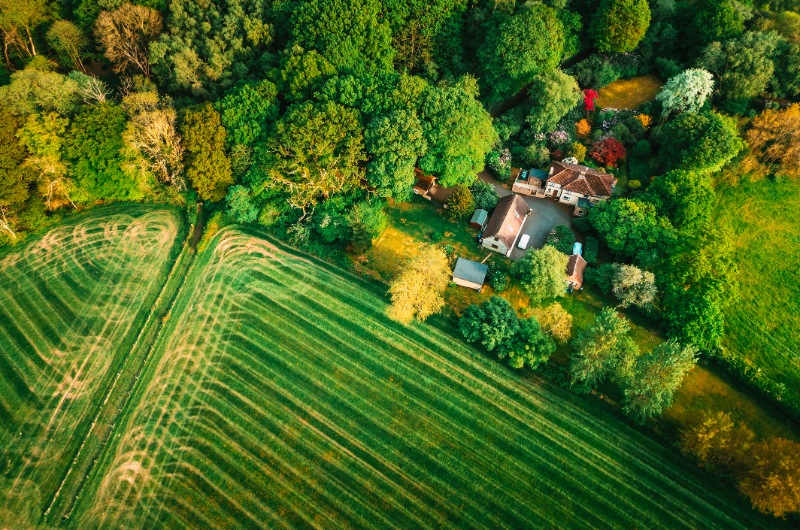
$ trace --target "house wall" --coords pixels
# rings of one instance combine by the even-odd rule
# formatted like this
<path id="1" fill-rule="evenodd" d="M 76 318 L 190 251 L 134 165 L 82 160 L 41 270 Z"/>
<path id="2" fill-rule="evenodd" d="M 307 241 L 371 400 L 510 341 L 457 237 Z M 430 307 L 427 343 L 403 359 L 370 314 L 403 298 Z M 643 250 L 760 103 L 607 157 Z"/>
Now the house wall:
<path id="1" fill-rule="evenodd" d="M 559 198 L 559 202 L 572 205 L 576 205 L 579 199 L 585 197 L 584 195 L 572 192 L 562 191 L 562 192 Z"/>
<path id="2" fill-rule="evenodd" d="M 508 255 L 509 250 L 504 243 L 500 240 L 494 237 L 488 237 L 483 239 L 482 247 L 499 253 L 504 255 Z"/>
<path id="3" fill-rule="evenodd" d="M 512 192 L 528 195 L 535 195 L 537 190 L 542 189 L 538 187 L 535 188 L 531 185 L 519 182 L 515 182 L 512 187 Z"/>
<path id="4" fill-rule="evenodd" d="M 458 285 L 466 287 L 473 289 L 477 291 L 481 291 L 482 285 L 459 278 L 453 277 L 453 282 Z"/>

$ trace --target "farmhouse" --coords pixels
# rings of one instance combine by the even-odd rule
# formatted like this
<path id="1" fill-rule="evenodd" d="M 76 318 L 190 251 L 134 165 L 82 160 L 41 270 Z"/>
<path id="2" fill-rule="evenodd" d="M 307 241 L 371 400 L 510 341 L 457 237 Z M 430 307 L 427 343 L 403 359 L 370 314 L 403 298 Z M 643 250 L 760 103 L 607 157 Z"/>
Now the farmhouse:
<path id="1" fill-rule="evenodd" d="M 584 272 L 588 264 L 580 254 L 572 254 L 569 258 L 566 269 L 566 281 L 572 289 L 579 289 L 582 287 Z"/>
<path id="2" fill-rule="evenodd" d="M 512 191 L 523 194 L 538 197 L 553 197 L 566 204 L 574 205 L 573 215 L 580 216 L 585 214 L 592 205 L 610 198 L 616 183 L 614 176 L 582 165 L 559 162 L 553 162 L 548 173 L 538 170 L 524 170 L 516 169 L 511 172 L 515 178 Z"/>
<path id="3" fill-rule="evenodd" d="M 481 291 L 488 271 L 488 265 L 474 261 L 459 257 L 453 272 L 453 282 L 459 285 L 473 289 L 477 291 Z"/>
<path id="4" fill-rule="evenodd" d="M 523 225 L 530 211 L 526 202 L 518 194 L 513 194 L 500 199 L 483 233 L 482 246 L 509 257 Z"/>

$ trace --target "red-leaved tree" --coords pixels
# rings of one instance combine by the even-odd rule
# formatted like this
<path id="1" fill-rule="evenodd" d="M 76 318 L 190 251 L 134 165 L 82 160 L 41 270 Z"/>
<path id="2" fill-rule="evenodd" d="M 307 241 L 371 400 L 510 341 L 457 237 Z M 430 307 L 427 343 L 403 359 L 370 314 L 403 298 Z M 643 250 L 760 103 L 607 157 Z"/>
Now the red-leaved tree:
<path id="1" fill-rule="evenodd" d="M 598 96 L 598 92 L 593 89 L 583 89 L 584 101 L 583 103 L 585 111 L 595 111 L 595 101 Z"/>
<path id="2" fill-rule="evenodd" d="M 626 157 L 626 150 L 622 143 L 614 138 L 607 138 L 594 143 L 590 152 L 591 157 L 604 166 L 615 167 L 620 159 Z"/>

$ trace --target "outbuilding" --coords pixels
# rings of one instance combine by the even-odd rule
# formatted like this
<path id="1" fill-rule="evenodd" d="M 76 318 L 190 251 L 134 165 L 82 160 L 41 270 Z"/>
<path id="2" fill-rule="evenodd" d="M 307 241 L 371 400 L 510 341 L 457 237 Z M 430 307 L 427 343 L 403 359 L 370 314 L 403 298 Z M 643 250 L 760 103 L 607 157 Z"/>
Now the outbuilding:
<path id="1" fill-rule="evenodd" d="M 458 285 L 470 288 L 481 292 L 488 270 L 488 265 L 482 263 L 459 257 L 453 272 L 453 282 Z"/>
<path id="2" fill-rule="evenodd" d="M 477 229 L 482 230 L 486 225 L 488 218 L 488 212 L 483 209 L 476 209 L 470 220 L 470 226 Z"/>

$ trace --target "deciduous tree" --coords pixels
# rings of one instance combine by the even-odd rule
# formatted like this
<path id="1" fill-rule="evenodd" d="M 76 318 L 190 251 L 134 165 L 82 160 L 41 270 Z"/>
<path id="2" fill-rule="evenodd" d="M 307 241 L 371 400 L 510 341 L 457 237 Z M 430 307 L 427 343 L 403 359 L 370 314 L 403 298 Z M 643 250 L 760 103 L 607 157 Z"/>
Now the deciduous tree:
<path id="1" fill-rule="evenodd" d="M 800 177 L 800 104 L 793 104 L 786 108 L 778 110 L 768 109 L 755 118 L 745 136 L 755 158 L 773 174 L 793 178 Z"/>
<path id="2" fill-rule="evenodd" d="M 158 11 L 144 6 L 126 3 L 114 10 L 101 12 L 96 21 L 95 32 L 98 40 L 105 51 L 105 55 L 114 65 L 115 71 L 120 72 L 128 71 L 133 68 L 139 71 L 147 77 L 150 77 L 150 58 L 149 45 L 160 34 L 162 27 L 162 17 Z"/>
<path id="3" fill-rule="evenodd" d="M 642 308 L 652 305 L 657 295 L 657 288 L 655 282 L 655 277 L 653 273 L 628 264 L 615 264 L 612 280 L 612 293 L 620 302 L 619 307 L 625 308 L 633 305 Z"/>
<path id="4" fill-rule="evenodd" d="M 239 185 L 235 185 L 228 188 L 228 192 L 226 198 L 227 207 L 226 211 L 233 221 L 237 223 L 250 223 L 256 220 L 258 213 L 257 207 L 253 204 L 251 192 L 247 187 Z"/>
<path id="5" fill-rule="evenodd" d="M 374 117 L 365 128 L 365 148 L 370 158 L 367 168 L 366 176 L 370 185 L 375 188 L 379 196 L 401 200 L 409 200 L 415 177 L 414 168 L 418 158 L 426 152 L 427 144 L 423 135 L 422 125 L 415 111 L 400 109 Z"/>
<path id="6" fill-rule="evenodd" d="M 668 341 L 658 345 L 650 352 L 643 355 L 637 359 L 629 377 L 625 379 L 623 384 L 624 396 L 624 408 L 626 412 L 641 422 L 651 417 L 660 415 L 672 402 L 673 395 L 682 382 L 684 377 L 695 365 L 697 358 L 697 351 L 691 346 L 683 346 L 674 341 Z"/>
<path id="7" fill-rule="evenodd" d="M 351 232 L 351 242 L 354 248 L 358 252 L 362 252 L 370 247 L 374 239 L 378 237 L 388 227 L 388 218 L 383 208 L 384 204 L 381 200 L 373 199 L 366 201 L 360 201 L 356 203 L 348 213 L 346 218 L 347 224 Z"/>
<path id="8" fill-rule="evenodd" d="M 565 310 L 559 303 L 555 302 L 547 306 L 532 308 L 531 313 L 541 325 L 543 331 L 559 343 L 566 343 L 571 336 L 572 319 L 572 315 Z"/>
<path id="9" fill-rule="evenodd" d="M 318 103 L 307 102 L 292 106 L 277 124 L 275 134 L 269 143 L 270 158 L 267 164 L 270 185 L 288 191 L 291 205 L 304 210 L 314 205 L 320 200 L 359 184 L 363 173 L 361 164 L 365 158 L 363 151 L 363 136 L 357 111 L 332 102 Z"/>
<path id="10" fill-rule="evenodd" d="M 598 141 L 593 144 L 589 154 L 592 158 L 604 166 L 615 167 L 620 160 L 626 156 L 626 150 L 623 144 L 615 138 L 610 137 Z"/>
<path id="11" fill-rule="evenodd" d="M 740 490 L 749 497 L 754 507 L 766 513 L 781 517 L 788 513 L 800 512 L 800 444 L 791 440 L 776 437 L 753 445 L 747 457 L 748 462 L 747 469 L 739 484 Z"/>
<path id="12" fill-rule="evenodd" d="M 419 161 L 419 167 L 428 174 L 438 176 L 443 186 L 449 187 L 460 183 L 469 184 L 475 179 L 475 174 L 483 168 L 486 155 L 498 141 L 497 134 L 492 126 L 491 117 L 475 98 L 477 93 L 474 83 L 466 79 L 453 86 L 429 86 L 425 90 L 419 115 L 428 149 Z"/>
<path id="13" fill-rule="evenodd" d="M 581 92 L 577 82 L 573 77 L 559 70 L 552 70 L 535 77 L 529 90 L 531 109 L 526 120 L 530 126 L 533 132 L 549 132 L 555 129 L 558 123 L 567 113 L 578 105 L 581 99 Z"/>
<path id="14" fill-rule="evenodd" d="M 538 74 L 548 72 L 555 68 L 561 58 L 564 44 L 564 28 L 555 10 L 541 3 L 535 3 L 521 9 L 501 23 L 497 30 L 489 33 L 478 52 L 480 64 L 482 85 L 487 93 L 487 100 L 496 103 L 515 94 Z"/>
<path id="15" fill-rule="evenodd" d="M 440 310 L 444 305 L 443 294 L 451 278 L 451 272 L 446 254 L 441 248 L 429 246 L 422 249 L 417 257 L 413 259 L 391 283 L 389 291 L 392 303 L 387 310 L 387 315 L 392 319 L 404 324 L 408 324 L 414 319 L 423 321 Z"/>
<path id="16" fill-rule="evenodd" d="M 598 9 L 592 18 L 590 32 L 594 38 L 597 49 L 602 52 L 620 53 L 633 51 L 644 37 L 650 23 L 651 15 L 648 0 L 602 0 Z"/>
<path id="17" fill-rule="evenodd" d="M 662 145 L 660 154 L 663 164 L 669 169 L 683 169 L 700 172 L 704 171 L 713 172 L 720 169 L 743 149 L 745 143 L 739 138 L 735 119 L 711 111 L 697 114 L 682 113 L 661 128 L 658 138 Z"/>
<path id="18" fill-rule="evenodd" d="M 220 115 L 209 102 L 199 108 L 186 110 L 181 129 L 185 154 L 186 175 L 201 199 L 215 202 L 220 201 L 226 196 L 228 187 L 233 183 L 230 161 L 225 152 L 226 131 L 222 125 Z"/>
<path id="19" fill-rule="evenodd" d="M 454 187 L 450 196 L 447 202 L 447 207 L 445 211 L 447 217 L 454 221 L 465 219 L 473 213 L 475 209 L 475 202 L 469 188 L 465 185 L 461 184 Z"/>
<path id="20" fill-rule="evenodd" d="M 182 191 L 186 185 L 183 179 L 183 147 L 176 128 L 177 115 L 169 101 L 163 99 L 154 91 L 132 92 L 123 98 L 123 107 L 129 115 L 129 123 L 123 136 L 126 144 L 136 156 L 137 163 L 142 171 L 152 172 L 160 181 Z"/>
<path id="21" fill-rule="evenodd" d="M 669 79 L 655 98 L 662 104 L 662 119 L 666 119 L 670 114 L 684 112 L 699 112 L 713 91 L 714 86 L 713 75 L 706 70 L 698 69 L 689 69 Z"/>
<path id="22" fill-rule="evenodd" d="M 568 257 L 551 246 L 547 245 L 540 249 L 528 251 L 525 256 L 514 264 L 513 271 L 518 277 L 523 288 L 534 303 L 563 295 L 566 288 L 565 274 Z"/>
<path id="23" fill-rule="evenodd" d="M 718 411 L 712 413 L 707 411 L 690 423 L 681 431 L 679 442 L 682 451 L 697 458 L 701 466 L 705 467 L 712 471 L 722 472 L 739 471 L 755 435 L 742 423 L 736 425 L 732 420 L 729 413 Z"/>
<path id="24" fill-rule="evenodd" d="M 83 63 L 83 58 L 89 45 L 88 39 L 80 29 L 76 25 L 69 21 L 65 20 L 58 20 L 52 24 L 46 35 L 49 45 L 60 57 L 62 64 L 71 65 L 74 69 L 86 74 L 86 69 Z"/>
<path id="25" fill-rule="evenodd" d="M 0 0 L 0 30 L 3 34 L 4 55 L 8 68 L 13 70 L 13 64 L 10 57 L 10 48 L 15 49 L 19 54 L 29 57 L 37 55 L 34 39 L 35 27 L 47 19 L 49 14 L 46 0 Z"/>
<path id="26" fill-rule="evenodd" d="M 53 112 L 46 114 L 35 114 L 30 116 L 17 134 L 21 144 L 25 146 L 29 154 L 24 163 L 36 173 L 39 192 L 44 199 L 47 209 L 54 209 L 66 203 L 75 206 L 71 198 L 74 183 L 67 175 L 67 166 L 62 158 L 62 144 L 69 120 Z"/>
<path id="27" fill-rule="evenodd" d="M 571 357 L 570 372 L 573 384 L 579 383 L 591 388 L 595 386 L 609 375 L 622 379 L 628 376 L 638 353 L 637 347 L 628 334 L 630 327 L 629 322 L 623 317 L 619 316 L 614 308 L 605 308 L 598 316 L 592 326 L 587 329 L 580 331 L 573 343 L 574 352 Z"/>

